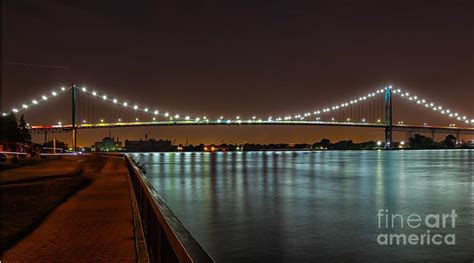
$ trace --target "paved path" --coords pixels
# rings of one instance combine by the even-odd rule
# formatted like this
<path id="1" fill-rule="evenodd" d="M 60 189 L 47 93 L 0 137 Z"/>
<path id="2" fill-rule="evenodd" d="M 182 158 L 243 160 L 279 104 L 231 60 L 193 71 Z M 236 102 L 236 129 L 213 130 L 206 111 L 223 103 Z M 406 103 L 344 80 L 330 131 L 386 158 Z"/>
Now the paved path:
<path id="1" fill-rule="evenodd" d="M 73 196 L 67 201 L 55 209 L 51 215 L 36 229 L 27 237 L 5 253 L 1 260 L 6 263 L 13 262 L 136 262 L 136 256 L 133 229 L 133 216 L 126 168 L 122 160 L 109 158 L 100 173 L 91 185 Z"/>

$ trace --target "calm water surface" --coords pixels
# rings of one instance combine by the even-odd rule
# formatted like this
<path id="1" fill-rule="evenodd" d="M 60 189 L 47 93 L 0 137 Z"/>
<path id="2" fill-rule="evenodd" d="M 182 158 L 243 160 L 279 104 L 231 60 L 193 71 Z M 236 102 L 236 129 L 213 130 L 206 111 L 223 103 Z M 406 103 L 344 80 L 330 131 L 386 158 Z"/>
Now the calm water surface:
<path id="1" fill-rule="evenodd" d="M 460 262 L 474 262 L 474 150 L 438 150 L 432 151 L 343 151 L 311 152 L 259 152 L 205 153 L 154 153 L 136 154 L 147 166 L 147 178 L 191 233 L 217 262 L 343 262 L 356 261 L 379 262 Z M 455 228 L 430 229 L 423 225 L 416 229 L 401 228 L 398 224 L 394 230 L 379 229 L 377 214 L 380 209 L 388 209 L 388 213 L 396 213 L 406 216 L 415 213 L 422 216 L 435 213 L 449 213 L 454 208 L 458 216 Z M 456 234 L 456 245 L 402 245 L 382 246 L 377 243 L 377 235 L 383 233 L 426 233 L 428 229 L 434 233 Z"/>

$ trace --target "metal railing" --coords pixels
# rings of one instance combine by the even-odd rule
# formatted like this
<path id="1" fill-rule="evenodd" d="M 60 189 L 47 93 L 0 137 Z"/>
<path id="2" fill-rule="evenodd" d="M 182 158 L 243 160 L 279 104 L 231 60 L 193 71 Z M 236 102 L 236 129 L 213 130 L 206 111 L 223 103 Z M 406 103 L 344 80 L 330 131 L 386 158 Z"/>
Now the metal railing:
<path id="1" fill-rule="evenodd" d="M 205 251 L 192 236 L 149 183 L 143 179 L 143 173 L 135 164 L 131 157 L 125 153 L 125 159 L 136 198 L 141 219 L 142 226 L 150 262 L 213 262 L 212 258 Z"/>

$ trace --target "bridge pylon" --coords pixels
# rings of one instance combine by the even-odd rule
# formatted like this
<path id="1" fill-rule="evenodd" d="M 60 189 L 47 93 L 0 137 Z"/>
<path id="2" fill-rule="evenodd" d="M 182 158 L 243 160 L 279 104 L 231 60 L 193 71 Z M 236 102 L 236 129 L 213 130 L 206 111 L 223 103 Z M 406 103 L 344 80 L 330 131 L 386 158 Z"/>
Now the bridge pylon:
<path id="1" fill-rule="evenodd" d="M 72 125 L 72 141 L 73 147 L 72 145 L 73 151 L 76 151 L 77 149 L 77 134 L 76 115 L 76 88 L 75 84 L 72 84 L 71 95 L 72 93 L 72 119 L 71 117 Z"/>
<path id="2" fill-rule="evenodd" d="M 386 126 L 385 129 L 385 149 L 393 149 L 393 133 L 392 112 L 392 87 L 390 86 L 385 89 L 384 103 L 385 101 L 385 112 L 384 121 Z"/>

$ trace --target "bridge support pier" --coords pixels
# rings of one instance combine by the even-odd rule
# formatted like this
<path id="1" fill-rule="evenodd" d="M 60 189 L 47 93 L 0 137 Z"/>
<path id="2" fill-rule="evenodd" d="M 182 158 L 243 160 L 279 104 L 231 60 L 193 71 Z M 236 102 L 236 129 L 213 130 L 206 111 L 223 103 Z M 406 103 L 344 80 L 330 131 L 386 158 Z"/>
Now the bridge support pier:
<path id="1" fill-rule="evenodd" d="M 47 130 L 44 130 L 44 143 L 47 143 L 48 142 L 48 138 L 47 134 L 48 134 Z"/>
<path id="2" fill-rule="evenodd" d="M 405 142 L 408 143 L 410 142 L 410 140 L 413 136 L 413 131 L 409 131 L 405 132 Z"/>

